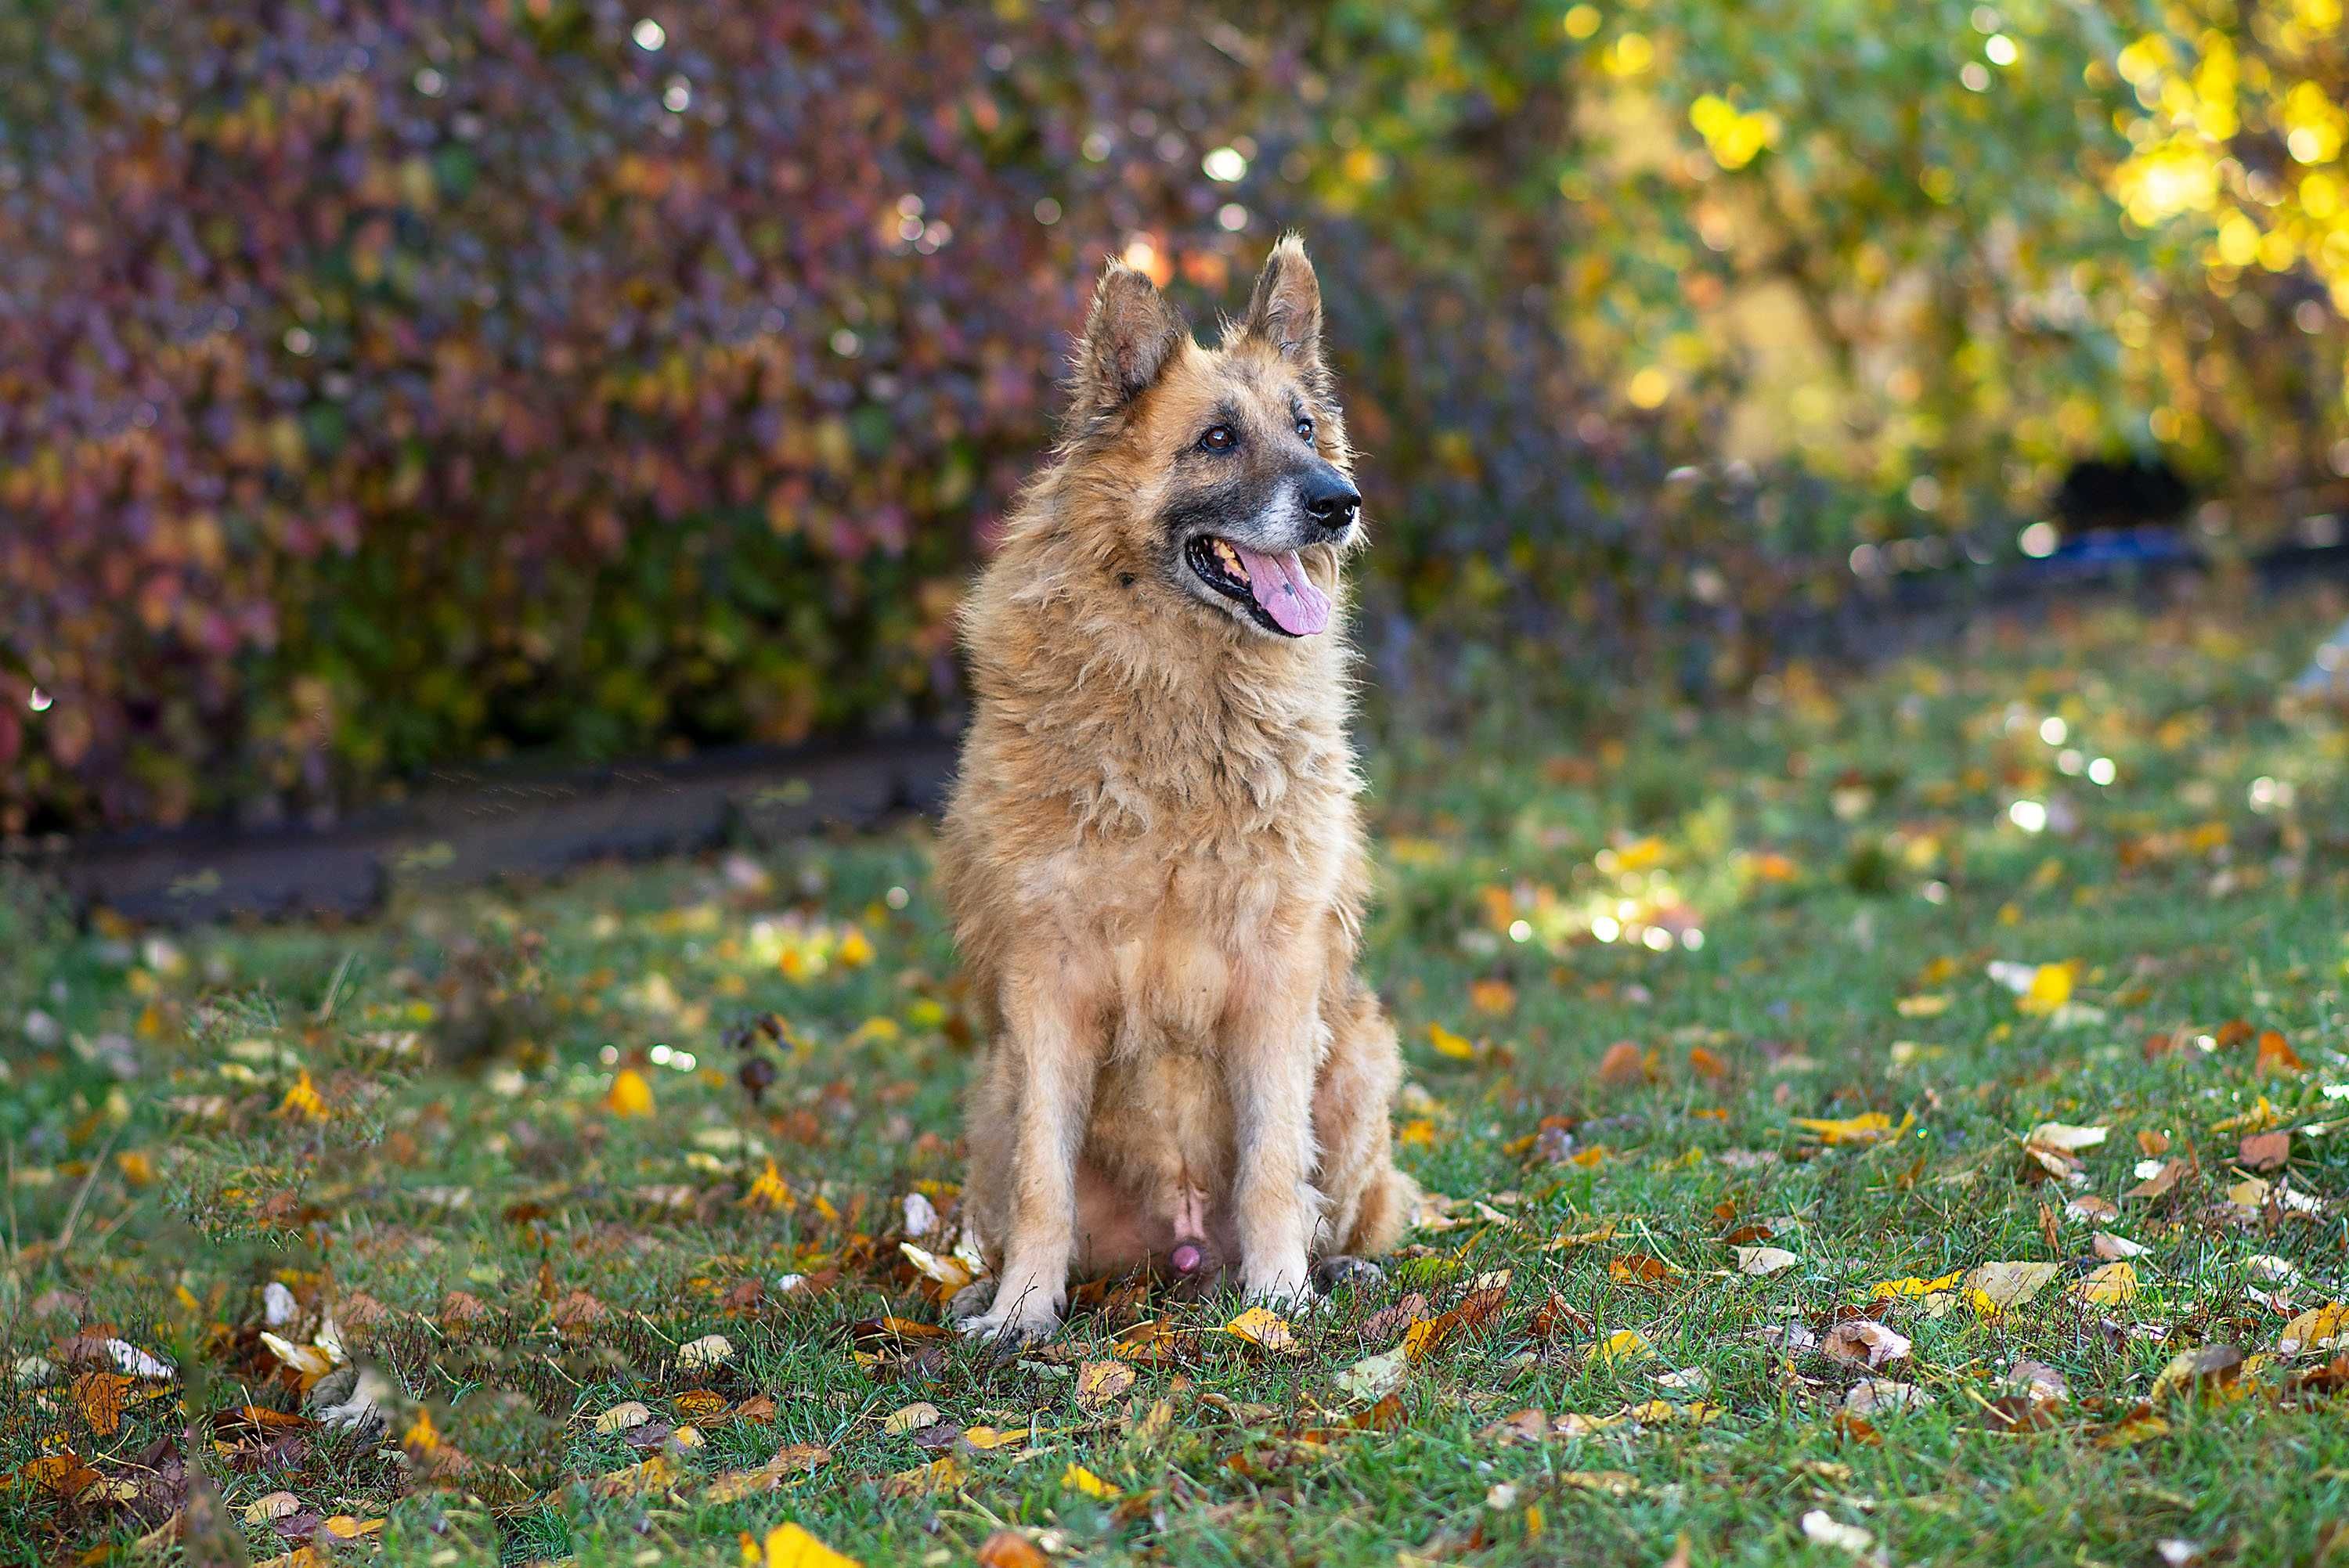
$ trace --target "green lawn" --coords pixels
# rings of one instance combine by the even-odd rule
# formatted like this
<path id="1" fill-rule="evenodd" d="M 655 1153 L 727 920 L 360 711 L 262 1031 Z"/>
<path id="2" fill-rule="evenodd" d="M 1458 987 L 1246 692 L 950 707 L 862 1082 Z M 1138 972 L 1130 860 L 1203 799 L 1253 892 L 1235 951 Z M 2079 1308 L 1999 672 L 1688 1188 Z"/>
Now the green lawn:
<path id="1" fill-rule="evenodd" d="M 1612 736 L 1569 736 L 1503 705 L 1464 731 L 1386 744 L 1370 757 L 1383 885 L 1367 963 L 1406 1037 L 1403 1155 L 1438 1206 L 1381 1285 L 1355 1287 L 1259 1346 L 1223 1329 L 1239 1307 L 1135 1286 L 1091 1291 L 1060 1341 L 1013 1361 L 933 1335 L 940 1275 L 953 1276 L 956 1099 L 973 1050 L 917 830 L 397 904 L 364 928 L 55 934 L 22 904 L 0 917 L 7 1187 L 0 1562 L 172 1561 L 154 1541 L 198 1463 L 218 1491 L 180 1512 L 187 1562 L 292 1553 L 392 1563 L 680 1564 L 806 1561 L 784 1522 L 864 1563 L 2313 1563 L 2349 1510 L 2349 1371 L 2298 1315 L 2344 1297 L 2349 1136 L 2343 993 L 2349 960 L 2349 743 L 2338 714 L 2282 715 L 2275 696 L 2339 606 L 2305 601 L 2158 617 L 2086 610 L 2044 634 L 1986 635 L 1844 684 L 1795 669 L 1742 712 L 1652 715 Z M 133 1349 L 176 1367 L 171 1379 L 118 1375 Z M 2202 1377 L 2161 1376 L 2202 1346 Z"/>

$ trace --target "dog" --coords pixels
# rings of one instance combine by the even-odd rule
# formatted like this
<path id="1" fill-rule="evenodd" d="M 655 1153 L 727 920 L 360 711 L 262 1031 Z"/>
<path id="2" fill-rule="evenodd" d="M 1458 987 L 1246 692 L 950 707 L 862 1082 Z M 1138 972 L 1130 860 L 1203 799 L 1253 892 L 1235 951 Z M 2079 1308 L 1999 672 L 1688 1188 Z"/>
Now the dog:
<path id="1" fill-rule="evenodd" d="M 1318 1295 L 1311 1272 L 1390 1250 L 1416 1208 L 1417 1189 L 1392 1163 L 1389 1110 L 1402 1074 L 1394 1030 L 1355 966 L 1369 877 L 1358 799 L 1363 789 L 1346 728 L 1352 694 L 1340 569 L 1365 539 L 1342 418 L 1322 353 L 1319 284 L 1301 242 L 1290 234 L 1272 250 L 1244 315 L 1207 349 L 1146 275 L 1112 259 L 1099 280 L 1075 356 L 1061 442 L 1016 507 L 960 617 L 975 707 L 936 850 L 939 881 L 988 1050 L 967 1100 L 965 1209 L 996 1283 L 991 1302 L 960 1308 L 966 1332 L 1019 1344 L 1056 1329 L 1070 1281 L 1149 1268 L 1205 1283 L 1237 1276 L 1252 1300 L 1295 1305 Z"/>

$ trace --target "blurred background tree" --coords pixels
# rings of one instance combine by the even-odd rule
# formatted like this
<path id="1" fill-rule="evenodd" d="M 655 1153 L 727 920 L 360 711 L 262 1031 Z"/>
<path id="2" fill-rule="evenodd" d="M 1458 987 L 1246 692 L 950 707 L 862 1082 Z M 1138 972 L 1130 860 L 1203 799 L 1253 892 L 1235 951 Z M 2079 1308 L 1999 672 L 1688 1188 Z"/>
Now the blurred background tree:
<path id="1" fill-rule="evenodd" d="M 1592 676 L 1732 691 L 1761 669 L 1784 613 L 2055 545 L 2050 498 L 2079 460 L 2168 461 L 2200 488 L 2205 542 L 2241 549 L 2323 507 L 2348 459 L 2341 380 L 2349 201 L 2341 169 L 2345 46 L 2334 0 L 2208 5 L 1852 0 L 1193 7 L 1157 4 L 771 5 L 742 0 L 416 0 L 400 5 L 26 0 L 0 22 L 0 831 L 342 810 L 440 762 L 523 749 L 595 757 L 883 727 L 952 712 L 951 612 L 962 580 L 1050 432 L 1058 368 L 1100 257 L 1120 253 L 1206 315 L 1228 305 L 1280 227 L 1303 228 L 1321 267 L 1379 537 L 1363 587 L 1364 638 L 1391 691 L 1438 700 L 1499 664 L 1575 692 Z"/>

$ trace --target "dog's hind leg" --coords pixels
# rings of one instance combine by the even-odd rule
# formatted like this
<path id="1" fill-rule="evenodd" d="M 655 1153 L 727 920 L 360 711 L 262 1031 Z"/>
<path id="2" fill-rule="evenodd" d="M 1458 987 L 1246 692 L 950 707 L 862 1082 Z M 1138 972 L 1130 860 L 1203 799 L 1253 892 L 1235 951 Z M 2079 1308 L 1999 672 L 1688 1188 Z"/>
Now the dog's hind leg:
<path id="1" fill-rule="evenodd" d="M 1392 1164 L 1390 1112 L 1402 1073 L 1395 1035 L 1375 995 L 1350 971 L 1333 975 L 1323 995 L 1323 1015 L 1330 1031 L 1330 1047 L 1321 1064 L 1314 1094 L 1313 1128 L 1319 1161 L 1316 1183 L 1328 1199 L 1325 1223 L 1317 1236 L 1317 1256 L 1377 1255 L 1392 1249 L 1406 1229 L 1417 1203 L 1418 1188 Z"/>

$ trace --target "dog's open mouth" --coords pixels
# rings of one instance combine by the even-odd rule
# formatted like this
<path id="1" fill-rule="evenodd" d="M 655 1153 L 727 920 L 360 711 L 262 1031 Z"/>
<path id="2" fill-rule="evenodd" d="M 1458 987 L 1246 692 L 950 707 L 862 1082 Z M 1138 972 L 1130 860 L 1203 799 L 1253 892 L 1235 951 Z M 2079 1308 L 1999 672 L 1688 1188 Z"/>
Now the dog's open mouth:
<path id="1" fill-rule="evenodd" d="M 1187 564 L 1206 585 L 1244 605 L 1259 625 L 1283 635 L 1299 638 L 1323 632 L 1330 622 L 1330 597 L 1309 581 L 1296 551 L 1270 556 L 1213 535 L 1200 534 L 1188 540 L 1184 550 Z"/>

